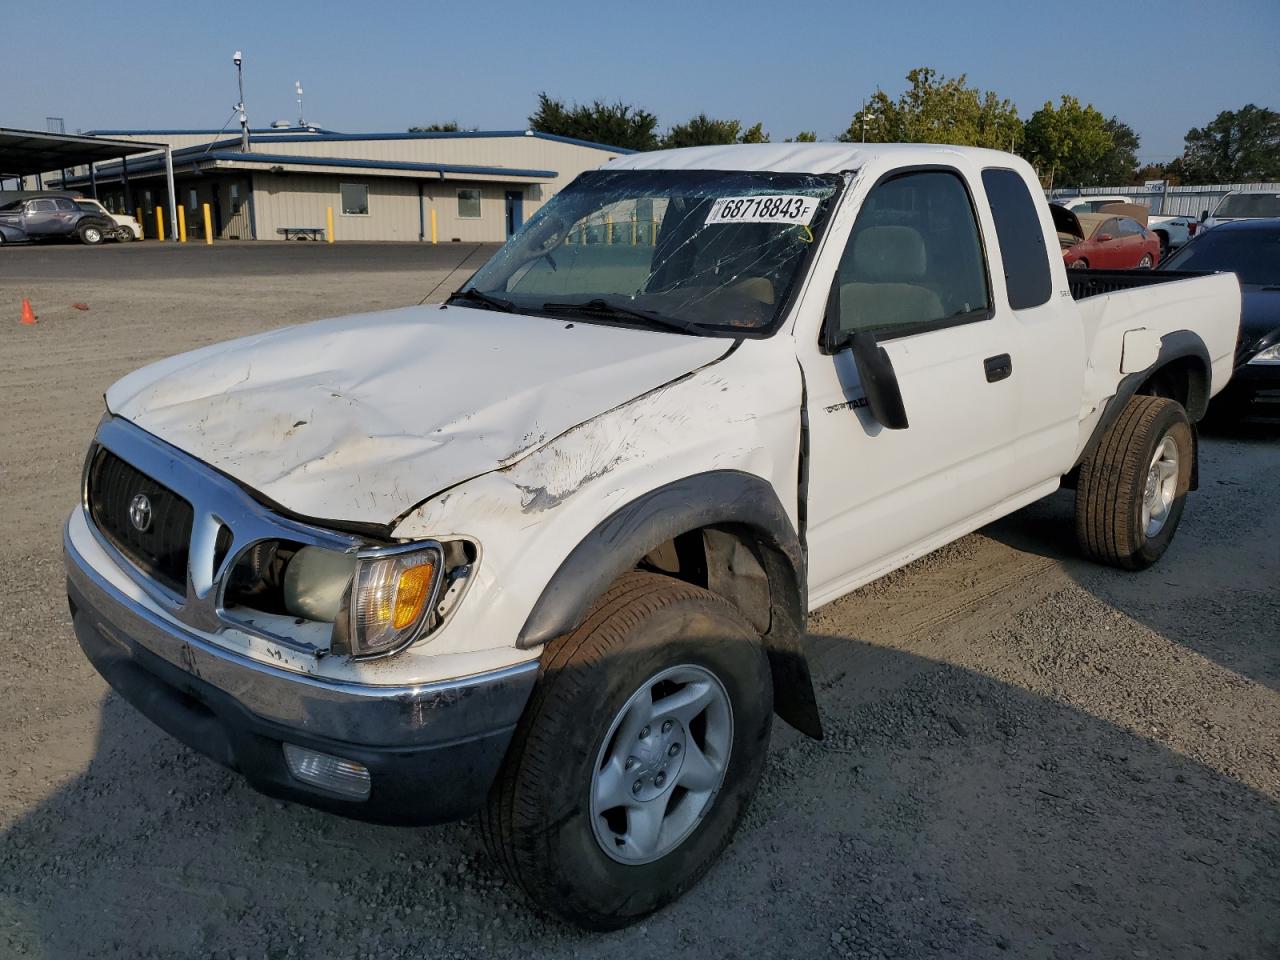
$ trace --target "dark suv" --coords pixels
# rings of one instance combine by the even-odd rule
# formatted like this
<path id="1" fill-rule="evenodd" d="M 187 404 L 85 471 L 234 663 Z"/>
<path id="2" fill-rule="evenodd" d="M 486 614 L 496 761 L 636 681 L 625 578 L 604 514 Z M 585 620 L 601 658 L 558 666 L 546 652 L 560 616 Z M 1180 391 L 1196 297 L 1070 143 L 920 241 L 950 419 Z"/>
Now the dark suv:
<path id="1" fill-rule="evenodd" d="M 115 222 L 98 213 L 84 211 L 71 197 L 57 196 L 16 199 L 0 204 L 0 243 L 33 241 L 57 238 L 68 239 L 73 237 L 86 244 L 94 245 L 116 237 L 120 229 Z"/>

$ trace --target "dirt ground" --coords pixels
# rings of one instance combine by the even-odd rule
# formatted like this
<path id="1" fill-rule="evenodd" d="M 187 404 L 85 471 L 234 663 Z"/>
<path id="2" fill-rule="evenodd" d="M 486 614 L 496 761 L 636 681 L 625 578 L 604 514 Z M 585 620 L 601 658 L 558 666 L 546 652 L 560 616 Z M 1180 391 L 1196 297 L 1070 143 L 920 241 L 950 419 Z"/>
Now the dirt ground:
<path id="1" fill-rule="evenodd" d="M 206 270 L 195 251 L 178 254 L 158 280 L 135 268 L 130 250 L 40 252 L 4 250 L 0 270 L 0 650 L 0 957 L 80 958 L 509 957 L 762 957 L 1273 958 L 1280 954 L 1280 418 L 1259 421 L 1204 437 L 1201 479 L 1173 548 L 1157 568 L 1137 576 L 1094 567 L 1075 557 L 1067 493 L 1033 506 L 821 610 L 811 618 L 809 645 L 829 737 L 818 744 L 778 724 L 761 793 L 730 851 L 692 895 L 637 927 L 611 935 L 587 935 L 535 915 L 486 860 L 472 824 L 413 831 L 360 824 L 261 797 L 223 769 L 179 745 L 114 697 L 81 655 L 71 632 L 61 574 L 60 527 L 75 498 L 82 457 L 109 382 L 143 363 L 202 344 L 290 322 L 417 302 L 437 283 L 465 278 L 443 254 L 334 256 L 318 270 L 305 254 L 259 244 L 240 269 Z M 20 297 L 31 297 L 41 323 L 17 325 Z M 75 266 L 96 252 L 110 252 L 119 268 Z"/>

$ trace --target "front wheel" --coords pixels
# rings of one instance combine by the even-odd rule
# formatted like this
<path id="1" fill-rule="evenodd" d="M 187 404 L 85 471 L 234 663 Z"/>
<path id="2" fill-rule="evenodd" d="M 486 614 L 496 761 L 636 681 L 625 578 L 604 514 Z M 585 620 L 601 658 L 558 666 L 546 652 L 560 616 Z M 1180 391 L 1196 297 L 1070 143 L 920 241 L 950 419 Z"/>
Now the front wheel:
<path id="1" fill-rule="evenodd" d="M 117 232 L 117 240 L 120 242 L 132 242 L 135 238 L 133 231 L 127 227 L 122 227 Z"/>
<path id="2" fill-rule="evenodd" d="M 1088 269 L 1088 262 L 1084 259 L 1077 259 L 1068 265 L 1070 269 Z"/>
<path id="3" fill-rule="evenodd" d="M 1143 255 L 1137 266 L 1138 269 L 1145 270 L 1150 270 L 1154 265 L 1154 261 L 1152 255 L 1148 253 Z"/>
<path id="4" fill-rule="evenodd" d="M 537 686 L 518 728 L 482 819 L 487 846 L 506 872 L 541 907 L 585 927 L 604 930 L 624 926 L 671 902 L 697 883 L 730 840 L 757 787 L 766 757 L 772 717 L 772 689 L 768 663 L 757 634 L 736 609 L 704 589 L 659 575 L 635 572 L 621 577 L 597 603 L 581 627 L 549 644 L 543 655 Z"/>
<path id="5" fill-rule="evenodd" d="M 1195 450 L 1191 426 L 1183 406 L 1174 400 L 1151 396 L 1133 397 L 1113 425 L 1107 430 L 1094 453 L 1082 463 L 1076 493 L 1076 527 L 1078 541 L 1086 554 L 1100 562 L 1130 570 L 1144 569 L 1158 560 L 1168 547 L 1180 521 L 1190 483 Z"/>
<path id="6" fill-rule="evenodd" d="M 97 245 L 103 242 L 104 238 L 103 231 L 98 227 L 90 225 L 81 227 L 78 232 L 78 237 L 81 242 L 87 245 Z"/>

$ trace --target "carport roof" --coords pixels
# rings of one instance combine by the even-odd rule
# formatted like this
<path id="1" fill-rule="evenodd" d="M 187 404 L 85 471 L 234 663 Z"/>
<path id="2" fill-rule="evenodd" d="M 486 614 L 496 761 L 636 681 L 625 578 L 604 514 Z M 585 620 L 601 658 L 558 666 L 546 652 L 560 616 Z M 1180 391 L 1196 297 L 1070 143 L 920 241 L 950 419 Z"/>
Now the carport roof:
<path id="1" fill-rule="evenodd" d="M 20 177 L 142 153 L 165 149 L 165 144 L 115 140 L 98 137 L 48 133 L 0 127 L 0 178 Z"/>

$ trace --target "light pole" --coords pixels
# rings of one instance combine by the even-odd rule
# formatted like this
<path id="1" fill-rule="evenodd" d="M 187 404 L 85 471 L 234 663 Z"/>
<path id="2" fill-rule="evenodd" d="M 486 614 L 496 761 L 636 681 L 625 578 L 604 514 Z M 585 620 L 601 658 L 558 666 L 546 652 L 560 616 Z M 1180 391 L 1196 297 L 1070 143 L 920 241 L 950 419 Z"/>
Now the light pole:
<path id="1" fill-rule="evenodd" d="M 233 56 L 233 61 L 237 69 L 237 73 L 239 92 L 239 102 L 236 108 L 239 114 L 239 120 L 241 128 L 241 152 L 248 153 L 250 149 L 249 129 L 245 107 L 242 68 L 242 53 L 238 49 Z"/>
<path id="2" fill-rule="evenodd" d="M 877 114 L 873 113 L 869 113 L 864 109 L 861 120 L 862 134 L 862 142 L 866 143 L 866 126 L 869 119 L 875 121 L 879 119 Z"/>
<path id="3" fill-rule="evenodd" d="M 300 81 L 294 81 L 299 109 L 298 120 L 298 127 L 306 127 L 304 119 L 303 104 L 303 88 Z"/>

